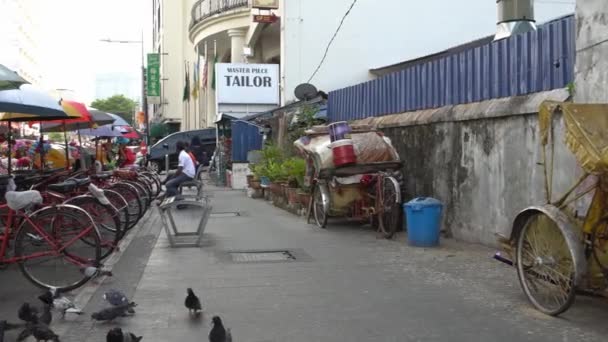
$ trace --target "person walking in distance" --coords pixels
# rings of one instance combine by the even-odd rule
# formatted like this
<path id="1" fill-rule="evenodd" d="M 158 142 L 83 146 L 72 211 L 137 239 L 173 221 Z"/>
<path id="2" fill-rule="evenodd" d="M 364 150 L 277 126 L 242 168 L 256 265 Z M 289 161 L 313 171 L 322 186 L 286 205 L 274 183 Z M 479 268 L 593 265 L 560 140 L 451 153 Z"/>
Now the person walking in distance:
<path id="1" fill-rule="evenodd" d="M 194 163 L 191 157 L 187 151 L 186 151 L 184 142 L 180 141 L 176 145 L 178 154 L 179 152 L 178 161 L 178 167 L 176 172 L 172 178 L 166 183 L 166 187 L 165 198 L 174 196 L 178 194 L 179 185 L 185 182 L 190 181 L 194 178 L 195 174 L 195 168 Z"/>

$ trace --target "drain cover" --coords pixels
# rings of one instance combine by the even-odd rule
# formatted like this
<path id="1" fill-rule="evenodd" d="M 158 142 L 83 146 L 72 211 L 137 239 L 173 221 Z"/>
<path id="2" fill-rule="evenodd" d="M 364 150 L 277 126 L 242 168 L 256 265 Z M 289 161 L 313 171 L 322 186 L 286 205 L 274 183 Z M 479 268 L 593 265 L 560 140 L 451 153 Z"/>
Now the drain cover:
<path id="1" fill-rule="evenodd" d="M 216 213 L 212 213 L 211 212 L 210 217 L 215 218 L 219 218 L 236 217 L 241 216 L 239 212 L 218 212 Z"/>
<path id="2" fill-rule="evenodd" d="M 296 259 L 289 251 L 257 251 L 253 252 L 231 252 L 230 254 L 232 257 L 232 261 L 237 262 L 241 262 L 245 263 L 250 262 L 263 262 L 286 261 L 292 261 Z"/>

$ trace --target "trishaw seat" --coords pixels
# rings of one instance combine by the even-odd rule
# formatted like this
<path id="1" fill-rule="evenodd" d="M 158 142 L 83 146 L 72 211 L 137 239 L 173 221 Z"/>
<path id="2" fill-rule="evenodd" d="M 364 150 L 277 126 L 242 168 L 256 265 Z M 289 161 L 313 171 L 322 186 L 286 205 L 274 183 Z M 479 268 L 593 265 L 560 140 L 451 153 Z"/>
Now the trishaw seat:
<path id="1" fill-rule="evenodd" d="M 12 191 L 8 191 L 5 195 L 5 197 L 8 207 L 16 211 L 27 207 L 36 204 L 42 204 L 42 197 L 39 191 L 35 190 L 29 190 L 20 192 Z"/>

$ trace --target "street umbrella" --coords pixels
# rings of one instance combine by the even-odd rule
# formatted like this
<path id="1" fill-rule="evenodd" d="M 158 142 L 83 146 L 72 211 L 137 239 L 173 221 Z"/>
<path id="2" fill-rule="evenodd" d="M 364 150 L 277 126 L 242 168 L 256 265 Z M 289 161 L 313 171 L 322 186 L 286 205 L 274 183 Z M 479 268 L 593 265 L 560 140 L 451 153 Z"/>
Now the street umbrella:
<path id="1" fill-rule="evenodd" d="M 11 70 L 3 65 L 0 64 L 0 90 L 18 89 L 21 85 L 29 83 L 24 79 L 17 74 L 17 72 Z"/>
<path id="2" fill-rule="evenodd" d="M 88 129 L 92 126 L 100 126 L 110 124 L 112 124 L 115 120 L 110 114 L 91 108 L 86 109 L 89 114 L 89 120 L 65 120 L 65 125 L 63 121 L 56 121 L 46 122 L 41 125 L 41 132 L 47 133 L 50 132 L 59 132 L 80 130 L 84 129 Z"/>
<path id="3" fill-rule="evenodd" d="M 110 113 L 107 113 L 115 119 L 115 121 L 113 123 L 114 126 L 130 126 L 128 122 L 118 115 Z"/>
<path id="4" fill-rule="evenodd" d="M 79 134 L 84 136 L 105 137 L 116 137 L 123 136 L 121 130 L 116 127 L 112 127 L 114 126 L 110 124 L 108 125 L 104 125 L 97 128 L 91 129 L 82 129 L 78 130 Z"/>
<path id="5" fill-rule="evenodd" d="M 23 84 L 19 89 L 3 90 L 0 91 L 0 121 L 43 121 L 57 119 L 65 119 L 69 117 L 62 107 L 59 102 L 49 95 L 27 84 Z"/>

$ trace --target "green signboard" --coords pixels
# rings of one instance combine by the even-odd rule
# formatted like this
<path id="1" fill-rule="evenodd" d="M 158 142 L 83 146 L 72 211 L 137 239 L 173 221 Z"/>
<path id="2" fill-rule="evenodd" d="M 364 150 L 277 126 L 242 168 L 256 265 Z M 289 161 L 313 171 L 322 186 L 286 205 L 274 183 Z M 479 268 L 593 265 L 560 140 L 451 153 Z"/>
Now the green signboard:
<path id="1" fill-rule="evenodd" d="M 148 53 L 147 56 L 147 97 L 160 97 L 160 57 L 158 53 Z"/>

